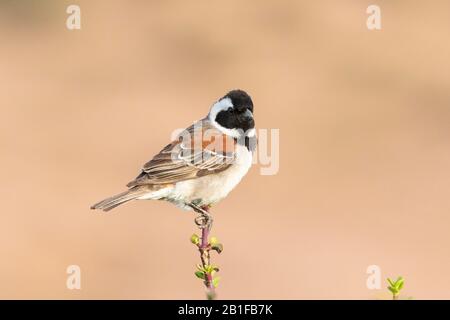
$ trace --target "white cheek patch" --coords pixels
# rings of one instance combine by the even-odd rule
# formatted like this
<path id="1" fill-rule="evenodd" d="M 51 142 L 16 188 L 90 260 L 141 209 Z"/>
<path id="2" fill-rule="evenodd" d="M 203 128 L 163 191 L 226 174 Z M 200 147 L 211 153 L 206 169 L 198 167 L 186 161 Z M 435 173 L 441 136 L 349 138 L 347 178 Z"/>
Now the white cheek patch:
<path id="1" fill-rule="evenodd" d="M 236 129 L 229 129 L 222 126 L 214 120 L 219 112 L 228 110 L 229 108 L 233 106 L 232 102 L 230 98 L 225 98 L 218 101 L 212 106 L 210 111 L 208 117 L 212 124 L 219 130 L 225 134 L 236 138 L 240 136 L 239 131 Z"/>
<path id="2" fill-rule="evenodd" d="M 219 112 L 227 110 L 231 107 L 234 107 L 230 98 L 225 98 L 218 101 L 212 106 L 210 111 L 209 114 L 209 118 L 210 120 L 215 122 L 214 120 Z"/>

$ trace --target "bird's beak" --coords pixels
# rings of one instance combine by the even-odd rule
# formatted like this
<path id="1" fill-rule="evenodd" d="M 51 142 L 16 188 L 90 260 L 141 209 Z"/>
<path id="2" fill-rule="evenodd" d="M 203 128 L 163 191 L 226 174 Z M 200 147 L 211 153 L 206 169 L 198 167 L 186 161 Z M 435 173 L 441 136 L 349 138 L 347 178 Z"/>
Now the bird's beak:
<path id="1" fill-rule="evenodd" d="M 244 113 L 240 114 L 238 119 L 245 131 L 249 129 L 254 127 L 255 124 L 252 113 L 248 108 Z"/>
<path id="2" fill-rule="evenodd" d="M 248 121 L 252 119 L 253 119 L 253 115 L 251 111 L 249 109 L 245 109 L 247 110 L 242 114 L 242 117 L 243 121 Z"/>

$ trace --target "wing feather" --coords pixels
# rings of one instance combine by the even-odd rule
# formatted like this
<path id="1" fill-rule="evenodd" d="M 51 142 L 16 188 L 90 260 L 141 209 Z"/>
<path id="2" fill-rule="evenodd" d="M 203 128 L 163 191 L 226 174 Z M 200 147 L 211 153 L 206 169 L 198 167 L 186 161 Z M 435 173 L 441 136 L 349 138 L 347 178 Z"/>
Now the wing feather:
<path id="1" fill-rule="evenodd" d="M 126 186 L 131 187 L 142 185 L 171 184 L 181 181 L 198 178 L 207 175 L 223 171 L 230 167 L 235 159 L 235 153 L 236 141 L 213 127 L 209 120 L 203 119 L 185 130 L 179 135 L 177 139 L 165 147 L 151 160 L 145 164 L 140 175 L 134 180 Z"/>

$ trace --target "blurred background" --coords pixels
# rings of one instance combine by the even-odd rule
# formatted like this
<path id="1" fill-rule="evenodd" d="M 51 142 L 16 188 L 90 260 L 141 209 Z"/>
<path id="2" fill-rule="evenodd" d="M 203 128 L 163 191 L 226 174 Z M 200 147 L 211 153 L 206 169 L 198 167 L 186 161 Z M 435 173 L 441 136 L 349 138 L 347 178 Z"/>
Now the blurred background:
<path id="1" fill-rule="evenodd" d="M 138 174 L 142 165 L 168 142 L 172 131 L 203 117 L 213 102 L 234 87 L 244 89 L 253 97 L 258 128 L 280 129 L 280 170 L 276 175 L 263 176 L 257 164 L 229 197 L 214 208 L 215 224 L 212 233 L 224 243 L 224 252 L 212 258 L 220 267 L 219 299 L 388 299 L 385 277 L 405 276 L 403 296 L 418 299 L 450 299 L 450 87 L 449 58 L 450 2 L 434 1 L 432 5 L 422 1 L 199 1 L 63 1 L 1 0 L 0 5 L 0 193 L 2 202 L 0 218 L 0 298 L 123 299 L 204 299 L 204 287 L 193 275 L 200 256 L 188 239 L 196 230 L 192 215 L 164 202 L 136 201 L 105 214 L 88 210 L 91 204 L 123 190 L 126 183 Z M 373 3 L 381 7 L 382 31 L 368 31 L 366 8 Z M 66 268 L 70 265 L 81 266 L 81 290 L 66 289 Z M 366 268 L 372 264 L 381 267 L 382 289 L 368 291 Z M 81 30 L 66 29 L 67 7 L 73 3 L 81 7 Z"/>

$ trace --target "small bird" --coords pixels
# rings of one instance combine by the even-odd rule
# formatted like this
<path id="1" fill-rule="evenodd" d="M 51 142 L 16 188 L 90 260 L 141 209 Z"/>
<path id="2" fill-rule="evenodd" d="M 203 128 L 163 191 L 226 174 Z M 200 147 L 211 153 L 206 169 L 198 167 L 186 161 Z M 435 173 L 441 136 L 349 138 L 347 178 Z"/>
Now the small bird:
<path id="1" fill-rule="evenodd" d="M 165 147 L 148 162 L 144 166 L 140 173 L 134 180 L 127 184 L 128 190 L 97 203 L 90 208 L 108 211 L 122 204 L 132 200 L 164 200 L 172 203 L 185 210 L 193 210 L 201 215 L 201 219 L 195 222 L 200 226 L 210 225 L 212 218 L 209 213 L 209 208 L 227 196 L 247 173 L 253 163 L 253 152 L 256 147 L 255 123 L 253 115 L 253 103 L 251 98 L 244 90 L 232 90 L 213 104 L 207 116 L 192 125 L 179 134 L 177 138 Z"/>

